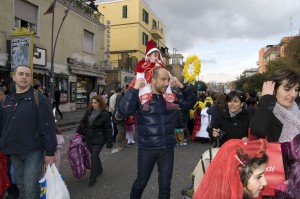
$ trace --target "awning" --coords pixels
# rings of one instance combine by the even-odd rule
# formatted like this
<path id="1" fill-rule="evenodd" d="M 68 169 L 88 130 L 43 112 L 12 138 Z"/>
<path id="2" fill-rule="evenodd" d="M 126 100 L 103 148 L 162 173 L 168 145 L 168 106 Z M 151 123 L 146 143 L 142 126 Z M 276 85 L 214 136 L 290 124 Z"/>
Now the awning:
<path id="1" fill-rule="evenodd" d="M 102 77 L 102 78 L 106 77 L 106 73 L 102 71 L 99 71 L 95 69 L 89 68 L 89 69 L 81 67 L 80 68 L 75 66 L 69 66 L 71 72 L 75 74 L 90 76 L 95 77 Z"/>
<path id="2" fill-rule="evenodd" d="M 33 72 L 37 74 L 40 74 L 49 76 L 49 71 L 47 69 L 43 69 L 37 68 L 34 67 L 34 68 Z"/>

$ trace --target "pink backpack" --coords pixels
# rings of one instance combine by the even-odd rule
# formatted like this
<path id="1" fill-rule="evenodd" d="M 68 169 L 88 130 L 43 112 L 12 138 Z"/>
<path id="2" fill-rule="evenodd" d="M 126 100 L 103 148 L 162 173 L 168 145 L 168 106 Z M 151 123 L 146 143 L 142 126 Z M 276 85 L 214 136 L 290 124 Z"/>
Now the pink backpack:
<path id="1" fill-rule="evenodd" d="M 67 153 L 67 157 L 69 161 L 72 171 L 75 176 L 75 177 L 80 178 L 84 176 L 86 172 L 86 169 L 90 169 L 90 153 L 87 146 L 86 142 L 84 140 L 84 136 L 80 135 L 79 133 L 75 133 L 70 141 Z"/>

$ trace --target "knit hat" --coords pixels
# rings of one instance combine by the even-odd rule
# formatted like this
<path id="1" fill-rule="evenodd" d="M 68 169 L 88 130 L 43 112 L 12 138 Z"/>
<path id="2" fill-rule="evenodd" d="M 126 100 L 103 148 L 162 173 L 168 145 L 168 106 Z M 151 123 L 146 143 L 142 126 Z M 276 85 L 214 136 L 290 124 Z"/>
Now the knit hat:
<path id="1" fill-rule="evenodd" d="M 146 48 L 146 57 L 145 59 L 147 60 L 149 55 L 153 52 L 156 51 L 158 51 L 159 53 L 159 58 L 160 62 L 162 60 L 162 56 L 160 52 L 158 48 L 156 48 L 156 44 L 155 43 L 152 39 L 147 43 Z"/>

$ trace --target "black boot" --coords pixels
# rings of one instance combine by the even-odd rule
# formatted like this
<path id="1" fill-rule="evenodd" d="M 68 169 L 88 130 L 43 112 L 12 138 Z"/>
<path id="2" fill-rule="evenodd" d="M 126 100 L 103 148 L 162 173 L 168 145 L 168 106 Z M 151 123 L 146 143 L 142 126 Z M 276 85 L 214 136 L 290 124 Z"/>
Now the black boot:
<path id="1" fill-rule="evenodd" d="M 89 185 L 88 183 L 88 188 L 89 188 L 93 187 L 96 183 L 96 179 L 94 180 L 90 180 Z"/>

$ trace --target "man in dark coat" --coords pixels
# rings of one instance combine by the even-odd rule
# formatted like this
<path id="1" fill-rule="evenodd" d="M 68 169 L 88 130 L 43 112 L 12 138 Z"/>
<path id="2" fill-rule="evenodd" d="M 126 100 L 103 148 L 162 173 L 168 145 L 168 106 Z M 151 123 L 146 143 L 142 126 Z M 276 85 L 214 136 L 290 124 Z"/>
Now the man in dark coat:
<path id="1" fill-rule="evenodd" d="M 63 119 L 63 115 L 59 108 L 60 104 L 60 99 L 61 93 L 58 88 L 56 88 L 54 94 L 55 106 L 56 110 L 60 116 L 61 118 L 62 119 Z"/>
<path id="2" fill-rule="evenodd" d="M 145 188 L 156 163 L 157 165 L 159 176 L 159 199 L 166 199 L 170 198 L 170 189 L 173 169 L 174 157 L 174 146 L 176 146 L 176 140 L 174 132 L 174 110 L 166 110 L 166 103 L 162 95 L 165 93 L 171 79 L 175 85 L 179 87 L 183 95 L 177 95 L 178 103 L 181 108 L 189 108 L 196 103 L 196 98 L 193 93 L 192 89 L 180 83 L 176 77 L 170 78 L 168 71 L 163 68 L 158 68 L 153 71 L 153 76 L 151 80 L 151 92 L 153 96 L 149 104 L 149 112 L 142 111 L 142 106 L 138 97 L 139 89 L 145 85 L 145 80 L 141 78 L 136 80 L 134 87 L 127 91 L 120 103 L 119 108 L 122 115 L 125 116 L 135 115 L 137 119 L 138 143 L 138 175 L 132 187 L 130 198 L 133 199 L 141 198 L 144 188 Z"/>

